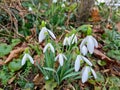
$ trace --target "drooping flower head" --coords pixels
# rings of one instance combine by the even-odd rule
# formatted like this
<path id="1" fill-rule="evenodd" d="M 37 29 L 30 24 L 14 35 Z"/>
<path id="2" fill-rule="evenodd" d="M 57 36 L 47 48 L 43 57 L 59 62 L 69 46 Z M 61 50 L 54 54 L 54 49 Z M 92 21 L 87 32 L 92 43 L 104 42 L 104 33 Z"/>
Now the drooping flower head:
<path id="1" fill-rule="evenodd" d="M 91 72 L 96 80 L 97 76 L 94 70 L 89 66 L 85 66 L 82 70 L 82 83 L 85 83 L 88 79 Z"/>
<path id="2" fill-rule="evenodd" d="M 63 46 L 69 45 L 70 47 L 70 38 L 69 37 L 65 37 L 64 41 L 63 42 Z"/>
<path id="3" fill-rule="evenodd" d="M 29 6 L 28 11 L 32 11 L 32 7 L 30 7 Z"/>
<path id="4" fill-rule="evenodd" d="M 92 66 L 92 63 L 85 57 L 81 55 L 78 55 L 75 61 L 75 63 L 74 67 L 76 72 L 79 71 L 81 62 L 84 61 L 89 65 Z"/>
<path id="5" fill-rule="evenodd" d="M 60 64 L 60 66 L 63 66 L 64 62 L 64 59 L 67 60 L 66 56 L 63 54 L 62 53 L 58 54 L 55 58 L 55 62 L 58 58 L 58 60 Z"/>
<path id="6" fill-rule="evenodd" d="M 25 61 L 29 59 L 32 64 L 34 64 L 34 61 L 32 57 L 27 53 L 25 53 L 22 59 L 21 65 L 23 66 L 23 65 L 27 62 Z"/>
<path id="7" fill-rule="evenodd" d="M 51 43 L 49 43 L 47 44 L 46 45 L 43 50 L 43 53 L 45 53 L 47 49 L 50 49 L 54 54 L 55 52 L 54 48 Z"/>
<path id="8" fill-rule="evenodd" d="M 82 41 L 80 45 L 80 50 L 83 55 L 86 55 L 89 50 L 90 55 L 91 54 L 93 54 L 95 46 L 96 47 L 98 47 L 98 42 L 97 41 L 93 36 L 89 35 L 90 36 L 85 37 Z"/>
<path id="9" fill-rule="evenodd" d="M 45 39 L 48 34 L 54 39 L 56 39 L 56 38 L 52 31 L 46 28 L 47 27 L 42 27 L 42 28 L 39 34 L 39 41 L 40 43 Z"/>
<path id="10" fill-rule="evenodd" d="M 70 43 L 72 44 L 77 43 L 77 36 L 74 34 L 73 34 L 69 37 L 70 39 Z"/>
<path id="11" fill-rule="evenodd" d="M 57 0 L 52 0 L 52 3 L 57 3 Z"/>
<path id="12" fill-rule="evenodd" d="M 70 46 L 72 44 L 77 43 L 77 36 L 74 34 L 70 35 L 72 36 L 66 37 L 65 38 L 63 42 L 63 46 L 65 46 L 69 45 Z"/>

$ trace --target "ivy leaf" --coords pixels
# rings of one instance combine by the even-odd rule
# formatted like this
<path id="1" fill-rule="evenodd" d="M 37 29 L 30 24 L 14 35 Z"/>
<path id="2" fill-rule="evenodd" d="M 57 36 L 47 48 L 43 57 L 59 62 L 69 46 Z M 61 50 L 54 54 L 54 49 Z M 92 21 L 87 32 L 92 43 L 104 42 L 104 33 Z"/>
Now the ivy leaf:
<path id="1" fill-rule="evenodd" d="M 14 60 L 11 62 L 10 62 L 8 66 L 11 72 L 12 71 L 14 72 L 20 70 L 22 66 L 21 65 L 21 60 L 19 58 L 18 60 Z"/>
<path id="2" fill-rule="evenodd" d="M 106 64 L 106 62 L 101 60 L 98 60 L 98 64 L 101 66 L 105 66 Z"/>
<path id="3" fill-rule="evenodd" d="M 12 49 L 12 46 L 10 45 L 8 45 L 4 43 L 3 43 L 1 44 L 0 45 L 0 57 L 2 57 L 8 54 L 9 54 Z"/>
<path id="4" fill-rule="evenodd" d="M 45 84 L 45 89 L 48 90 L 54 90 L 54 89 L 57 85 L 56 81 L 55 83 L 54 80 L 48 80 L 50 81 L 46 81 Z"/>
<path id="5" fill-rule="evenodd" d="M 98 82 L 100 82 L 104 83 L 105 81 L 104 77 L 101 73 L 98 72 L 96 73 L 97 75 L 96 81 Z"/>
<path id="6" fill-rule="evenodd" d="M 112 86 L 108 89 L 111 90 L 120 90 L 120 88 L 115 86 Z"/>
<path id="7" fill-rule="evenodd" d="M 12 45 L 13 47 L 20 43 L 21 42 L 20 39 L 12 39 Z"/>
<path id="8" fill-rule="evenodd" d="M 112 84 L 117 87 L 120 87 L 120 79 L 118 77 L 112 76 L 110 77 L 109 78 L 110 81 L 109 84 Z M 114 90 L 116 90 L 115 88 Z"/>

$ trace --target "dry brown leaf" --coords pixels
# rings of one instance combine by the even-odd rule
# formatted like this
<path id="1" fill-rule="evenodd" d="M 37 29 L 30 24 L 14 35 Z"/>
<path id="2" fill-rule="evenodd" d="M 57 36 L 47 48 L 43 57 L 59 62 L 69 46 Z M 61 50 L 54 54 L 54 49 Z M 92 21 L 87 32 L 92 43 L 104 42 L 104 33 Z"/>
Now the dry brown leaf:
<path id="1" fill-rule="evenodd" d="M 26 49 L 22 47 L 20 48 L 18 48 L 10 52 L 9 56 L 8 57 L 4 63 L 6 64 L 6 63 L 10 62 L 13 58 L 17 58 L 21 52 L 22 52 Z"/>
<path id="2" fill-rule="evenodd" d="M 120 22 L 116 24 L 116 26 L 118 30 L 119 33 L 120 31 Z"/>
<path id="3" fill-rule="evenodd" d="M 120 66 L 120 63 L 115 60 L 113 60 L 108 57 L 99 50 L 97 49 L 94 50 L 94 55 L 100 58 L 101 59 L 106 61 L 108 65 L 113 64 L 114 64 L 118 66 Z"/>
<path id="4" fill-rule="evenodd" d="M 43 76 L 39 74 L 38 74 L 34 77 L 33 81 L 35 85 L 39 85 L 42 81 L 43 83 Z"/>
<path id="5" fill-rule="evenodd" d="M 10 84 L 15 80 L 16 76 L 13 76 L 8 82 L 8 84 Z"/>
<path id="6" fill-rule="evenodd" d="M 39 65 L 41 63 L 43 66 L 43 61 L 44 55 L 42 53 L 39 57 L 39 55 L 35 55 L 34 58 L 34 60 L 35 64 L 34 62 L 35 66 L 37 62 Z"/>
<path id="7" fill-rule="evenodd" d="M 93 7 L 91 11 L 91 15 L 93 22 L 99 22 L 101 19 L 99 12 L 99 9 L 97 7 Z"/>
<path id="8" fill-rule="evenodd" d="M 3 65 L 4 65 L 4 64 L 3 60 L 0 60 L 0 66 Z"/>

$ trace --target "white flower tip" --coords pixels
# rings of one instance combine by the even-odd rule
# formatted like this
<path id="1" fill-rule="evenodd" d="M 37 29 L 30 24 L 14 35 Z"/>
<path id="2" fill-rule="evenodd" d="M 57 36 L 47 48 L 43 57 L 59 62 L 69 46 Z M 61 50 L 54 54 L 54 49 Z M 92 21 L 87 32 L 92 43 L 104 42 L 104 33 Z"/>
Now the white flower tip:
<path id="1" fill-rule="evenodd" d="M 90 69 L 89 65 L 88 67 L 87 65 L 84 69 L 83 67 L 82 78 L 82 83 L 84 83 L 88 80 Z"/>
<path id="2" fill-rule="evenodd" d="M 32 11 L 32 8 L 30 6 L 28 10 L 31 11 Z"/>
<path id="3" fill-rule="evenodd" d="M 92 63 L 90 62 L 91 61 L 86 58 L 87 57 L 81 56 L 84 61 L 89 65 L 92 66 Z"/>
<path id="4" fill-rule="evenodd" d="M 63 46 L 68 45 L 70 45 L 70 38 L 66 37 L 65 37 L 63 42 Z"/>
<path id="5" fill-rule="evenodd" d="M 50 49 L 54 54 L 55 52 L 54 48 L 51 43 L 49 43 L 44 47 L 43 52 L 44 54 L 49 47 Z"/>
<path id="6" fill-rule="evenodd" d="M 53 0 L 52 3 L 57 3 L 57 0 Z"/>
<path id="7" fill-rule="evenodd" d="M 34 64 L 34 60 L 33 59 L 29 54 L 25 54 L 22 59 L 21 65 L 23 66 L 26 62 L 27 59 L 29 59 L 32 64 Z"/>
<path id="8" fill-rule="evenodd" d="M 82 50 L 80 50 L 83 55 L 85 56 L 86 55 L 88 51 L 86 46 L 85 45 L 80 49 Z"/>
<path id="9" fill-rule="evenodd" d="M 97 78 L 97 76 L 94 70 L 91 68 L 91 71 L 95 79 Z"/>
<path id="10" fill-rule="evenodd" d="M 76 72 L 79 71 L 80 67 L 80 63 L 81 57 L 78 55 L 75 61 L 75 66 L 74 67 Z"/>
<path id="11" fill-rule="evenodd" d="M 22 59 L 21 65 L 23 66 L 26 62 L 27 56 L 27 54 L 25 54 Z"/>
<path id="12" fill-rule="evenodd" d="M 56 38 L 53 32 L 48 29 L 47 30 L 48 32 L 53 39 L 57 39 Z"/>
<path id="13" fill-rule="evenodd" d="M 60 6 L 64 8 L 65 6 L 65 4 L 63 4 Z"/>

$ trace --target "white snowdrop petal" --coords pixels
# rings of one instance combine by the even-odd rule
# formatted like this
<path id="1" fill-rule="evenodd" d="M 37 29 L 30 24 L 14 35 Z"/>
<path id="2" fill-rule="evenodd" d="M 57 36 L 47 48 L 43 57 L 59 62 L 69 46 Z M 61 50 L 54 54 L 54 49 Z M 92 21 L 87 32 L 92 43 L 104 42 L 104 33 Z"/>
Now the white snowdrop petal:
<path id="1" fill-rule="evenodd" d="M 34 61 L 32 57 L 28 54 L 27 55 L 28 60 L 29 59 L 32 64 L 34 64 Z"/>
<path id="2" fill-rule="evenodd" d="M 52 3 L 57 3 L 57 0 L 53 0 Z"/>
<path id="3" fill-rule="evenodd" d="M 50 48 L 53 53 L 55 53 L 54 47 L 53 47 L 51 43 L 49 43 Z"/>
<path id="4" fill-rule="evenodd" d="M 62 54 L 59 55 L 59 60 L 60 66 L 63 66 L 63 62 L 64 62 Z"/>
<path id="5" fill-rule="evenodd" d="M 64 2 L 61 6 L 62 7 L 64 8 L 65 6 Z"/>
<path id="6" fill-rule="evenodd" d="M 90 69 L 88 66 L 86 66 L 83 71 L 82 74 L 82 83 L 84 83 L 88 80 Z"/>
<path id="7" fill-rule="evenodd" d="M 45 53 L 49 46 L 49 44 L 48 44 L 44 47 L 43 52 L 44 53 Z"/>
<path id="8" fill-rule="evenodd" d="M 80 45 L 80 49 L 83 47 L 87 40 L 87 37 L 83 39 Z"/>
<path id="9" fill-rule="evenodd" d="M 22 59 L 21 65 L 23 66 L 26 62 L 27 56 L 27 54 L 25 54 Z"/>
<path id="10" fill-rule="evenodd" d="M 88 51 L 86 46 L 84 45 L 80 50 L 83 55 L 86 55 Z"/>
<path id="11" fill-rule="evenodd" d="M 74 34 L 73 33 L 71 37 L 70 38 L 70 39 L 72 42 L 72 44 L 77 43 L 77 36 Z"/>
<path id="12" fill-rule="evenodd" d="M 69 42 L 70 42 L 68 37 L 65 37 L 64 41 L 63 42 L 63 46 L 67 45 L 71 45 L 70 44 Z"/>
<path id="13" fill-rule="evenodd" d="M 59 56 L 58 54 L 55 58 L 55 61 L 58 61 L 56 60 L 60 57 Z"/>
<path id="14" fill-rule="evenodd" d="M 66 40 L 67 37 L 65 37 L 65 39 L 63 41 L 63 46 L 65 46 L 67 41 L 66 42 L 67 38 Z"/>
<path id="15" fill-rule="evenodd" d="M 44 40 L 46 36 L 45 33 L 47 32 L 46 27 L 43 27 L 40 32 L 39 35 L 39 41 L 40 43 Z"/>
<path id="16" fill-rule="evenodd" d="M 64 2 L 66 2 L 66 0 L 61 0 Z"/>
<path id="17" fill-rule="evenodd" d="M 32 11 L 32 7 L 28 7 L 30 8 L 27 10 Z"/>
<path id="18" fill-rule="evenodd" d="M 82 56 L 81 55 L 83 61 L 84 60 L 88 65 L 92 66 L 92 64 L 86 57 Z"/>
<path id="19" fill-rule="evenodd" d="M 63 53 L 62 55 L 65 59 L 66 61 L 67 59 L 67 58 Z"/>
<path id="20" fill-rule="evenodd" d="M 91 71 L 95 79 L 97 78 L 97 76 L 94 70 L 91 68 Z"/>
<path id="21" fill-rule="evenodd" d="M 93 54 L 94 50 L 94 43 L 92 39 L 93 38 L 88 38 L 87 43 L 87 47 L 90 54 Z"/>
<path id="22" fill-rule="evenodd" d="M 96 39 L 93 37 L 92 37 L 94 44 L 94 45 L 97 49 L 98 46 L 98 43 Z"/>
<path id="23" fill-rule="evenodd" d="M 74 67 L 76 72 L 79 71 L 80 67 L 80 57 L 78 55 L 77 58 L 76 58 Z"/>
<path id="24" fill-rule="evenodd" d="M 49 32 L 50 36 L 54 39 L 56 39 L 55 34 L 54 36 L 53 32 L 48 29 L 47 31 Z"/>
<path id="25" fill-rule="evenodd" d="M 77 36 L 75 36 L 75 37 L 74 40 L 75 38 L 75 43 L 77 43 Z"/>

